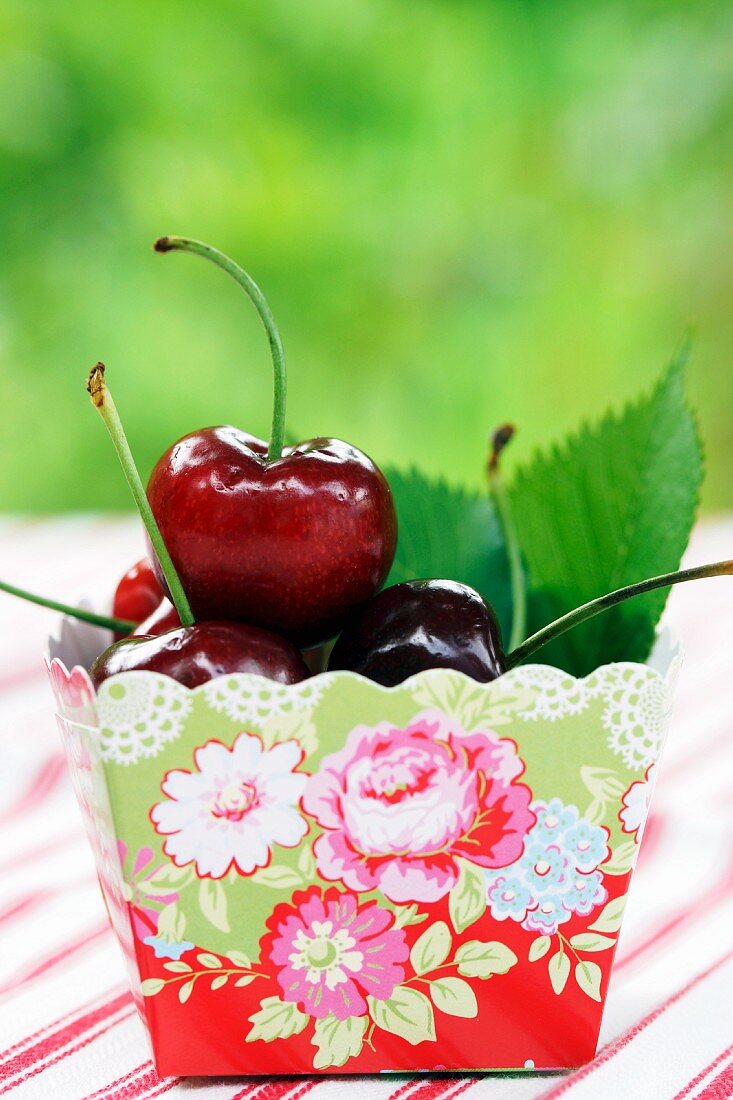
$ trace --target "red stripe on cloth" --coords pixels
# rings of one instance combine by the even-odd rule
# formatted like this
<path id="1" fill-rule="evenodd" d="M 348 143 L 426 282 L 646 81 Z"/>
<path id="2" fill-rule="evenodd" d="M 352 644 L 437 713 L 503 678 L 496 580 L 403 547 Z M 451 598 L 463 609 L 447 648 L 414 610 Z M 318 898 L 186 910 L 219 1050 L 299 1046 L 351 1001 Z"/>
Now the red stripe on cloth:
<path id="1" fill-rule="evenodd" d="M 0 924 L 25 914 L 67 892 L 89 886 L 95 882 L 95 875 L 90 874 L 80 879 L 63 882 L 48 890 L 34 892 L 14 901 L 5 909 L 0 912 Z"/>
<path id="2" fill-rule="evenodd" d="M 231 1100 L 283 1100 L 299 1100 L 321 1082 L 319 1078 L 303 1081 L 297 1078 L 282 1078 L 268 1081 L 257 1081 L 246 1086 L 232 1096 Z"/>
<path id="3" fill-rule="evenodd" d="M 116 1080 L 87 1095 L 83 1100 L 133 1100 L 146 1100 L 150 1097 L 155 1097 L 169 1090 L 181 1082 L 181 1078 L 176 1077 L 160 1079 L 151 1061 L 147 1061 Z"/>
<path id="4" fill-rule="evenodd" d="M 616 961 L 614 971 L 616 973 L 675 931 L 700 915 L 706 916 L 714 906 L 727 899 L 733 891 L 733 864 L 726 871 L 721 881 L 717 883 L 706 893 L 702 895 L 690 904 L 683 907 L 656 928 L 651 936 L 623 955 Z"/>
<path id="5" fill-rule="evenodd" d="M 129 994 L 121 993 L 102 1005 L 95 1008 L 43 1038 L 15 1056 L 5 1060 L 0 1067 L 0 1082 L 5 1081 L 28 1069 L 86 1033 L 99 1023 L 107 1019 L 124 1007 L 131 1007 Z"/>
<path id="6" fill-rule="evenodd" d="M 48 795 L 66 774 L 65 756 L 61 753 L 56 753 L 45 761 L 33 780 L 17 801 L 0 813 L 0 825 L 5 823 L 32 810 L 37 805 Z"/>
<path id="7" fill-rule="evenodd" d="M 36 660 L 33 664 L 23 667 L 12 673 L 0 678 L 0 691 L 12 691 L 36 680 L 40 682 L 43 677 L 43 668 L 41 660 Z"/>
<path id="8" fill-rule="evenodd" d="M 139 1091 L 149 1088 L 158 1083 L 160 1079 L 154 1069 L 153 1064 L 149 1061 L 138 1066 L 123 1076 L 85 1096 L 83 1100 L 126 1100 L 139 1095 Z"/>
<path id="9" fill-rule="evenodd" d="M 47 857 L 75 844 L 80 844 L 84 839 L 84 834 L 80 823 L 79 827 L 74 833 L 70 833 L 51 842 L 46 842 L 24 852 L 14 854 L 10 859 L 0 863 L 0 874 L 15 870 L 21 864 L 25 867 L 34 862 Z"/>
<path id="10" fill-rule="evenodd" d="M 412 1082 L 416 1086 L 413 1091 L 409 1093 L 409 1100 L 436 1100 L 440 1097 L 449 1100 L 459 1095 L 478 1082 L 479 1077 L 473 1076 L 466 1078 L 453 1077 L 449 1079 L 437 1078 Z M 387 1099 L 392 1100 L 396 1093 Z"/>
<path id="11" fill-rule="evenodd" d="M 398 1098 L 403 1097 L 417 1086 L 420 1080 L 419 1078 L 413 1077 L 411 1079 L 399 1087 L 395 1092 L 390 1094 L 387 1100 L 398 1100 Z"/>
<path id="12" fill-rule="evenodd" d="M 679 1092 L 675 1095 L 674 1100 L 682 1100 L 686 1097 L 712 1073 L 719 1066 L 733 1055 L 733 1045 L 731 1045 L 711 1063 L 694 1078 Z"/>
<path id="13" fill-rule="evenodd" d="M 0 912 L 0 924 L 30 911 L 49 896 L 44 892 L 36 892 L 13 902 Z"/>
<path id="14" fill-rule="evenodd" d="M 733 958 L 733 947 L 723 955 L 697 975 L 619 1038 L 603 1048 L 592 1062 L 568 1076 L 556 1086 L 541 1095 L 538 1100 L 552 1100 L 568 1091 L 575 1083 L 585 1079 L 630 1044 L 635 1038 L 673 1005 L 679 1001 L 720 967 Z"/>
<path id="15" fill-rule="evenodd" d="M 5 1050 L 0 1052 L 0 1067 L 11 1056 L 46 1035 L 57 1030 L 71 1022 L 72 1018 L 80 1018 L 85 1012 L 90 1011 L 95 1007 L 103 1007 L 99 1004 L 100 998 L 96 997 L 90 1001 L 78 1006 L 67 1013 L 51 1021 L 35 1032 L 24 1037 Z M 109 1004 L 112 998 L 108 996 L 103 1003 L 105 1005 Z M 113 998 L 119 993 L 112 993 Z M 124 992 L 121 988 L 119 994 Z"/>
<path id="16" fill-rule="evenodd" d="M 697 1094 L 695 1100 L 728 1100 L 733 1094 L 733 1064 L 729 1064 L 704 1090 Z"/>
<path id="17" fill-rule="evenodd" d="M 11 992 L 21 986 L 45 974 L 48 969 L 68 960 L 70 956 L 82 951 L 100 937 L 111 933 L 110 926 L 106 923 L 89 931 L 70 944 L 68 944 L 27 971 L 19 975 L 0 987 L 0 996 Z"/>
<path id="18" fill-rule="evenodd" d="M 0 1087 L 0 1095 L 6 1094 L 25 1082 L 75 1054 L 120 1024 L 135 1011 L 132 1005 L 125 1009 L 119 1010 L 116 1018 L 109 1021 L 103 1026 L 86 1035 L 52 1057 L 48 1057 L 33 1065 L 21 1076 Z"/>
<path id="19" fill-rule="evenodd" d="M 659 813 L 652 811 L 647 818 L 637 859 L 637 872 L 639 866 L 646 865 L 658 850 L 662 836 L 668 831 L 668 822 L 665 816 Z"/>

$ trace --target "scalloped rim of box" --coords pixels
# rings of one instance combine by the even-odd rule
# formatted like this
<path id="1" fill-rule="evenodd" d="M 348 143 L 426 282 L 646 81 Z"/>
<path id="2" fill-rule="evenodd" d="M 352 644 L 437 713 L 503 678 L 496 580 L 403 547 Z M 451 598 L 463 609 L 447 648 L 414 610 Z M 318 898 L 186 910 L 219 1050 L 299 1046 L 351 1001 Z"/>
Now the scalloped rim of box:
<path id="1" fill-rule="evenodd" d="M 352 682 L 367 685 L 374 691 L 387 695 L 413 688 L 426 681 L 443 678 L 446 674 L 453 678 L 458 677 L 462 683 L 487 690 L 511 689 L 518 678 L 525 680 L 528 672 L 550 673 L 554 677 L 562 677 L 576 685 L 580 690 L 585 689 L 589 680 L 610 670 L 633 669 L 654 673 L 671 693 L 682 658 L 682 647 L 677 643 L 673 643 L 668 631 L 662 631 L 658 636 L 648 662 L 613 662 L 599 666 L 586 676 L 579 678 L 554 666 L 535 663 L 522 665 L 508 671 L 491 681 L 484 682 L 478 681 L 457 670 L 438 668 L 420 671 L 397 685 L 386 687 L 359 674 L 348 670 L 326 671 L 294 684 L 284 684 L 253 673 L 231 673 L 222 675 L 194 688 L 189 688 L 163 673 L 146 670 L 129 670 L 110 677 L 105 683 L 112 684 L 131 676 L 149 678 L 160 677 L 176 685 L 177 689 L 194 696 L 211 690 L 210 684 L 234 680 L 243 686 L 265 690 L 274 689 L 295 695 L 307 684 L 317 682 L 325 687 L 337 682 Z M 86 668 L 80 664 L 73 665 L 70 670 L 60 657 L 50 655 L 54 644 L 61 645 L 64 630 L 73 637 L 101 629 L 65 616 L 59 622 L 58 635 L 50 634 L 44 661 L 49 672 L 55 667 L 60 668 L 67 679 L 78 669 L 85 675 L 94 700 L 98 696 Z"/>

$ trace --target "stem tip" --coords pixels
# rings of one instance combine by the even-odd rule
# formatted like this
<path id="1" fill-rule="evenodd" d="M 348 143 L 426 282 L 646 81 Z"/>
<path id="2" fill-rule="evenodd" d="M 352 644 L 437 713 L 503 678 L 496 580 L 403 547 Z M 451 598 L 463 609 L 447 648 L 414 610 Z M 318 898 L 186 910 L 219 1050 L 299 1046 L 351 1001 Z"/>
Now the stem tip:
<path id="1" fill-rule="evenodd" d="M 490 437 L 490 451 L 488 463 L 488 470 L 490 474 L 497 470 L 500 456 L 502 452 L 516 433 L 516 428 L 514 424 L 507 423 L 497 428 Z"/>
<path id="2" fill-rule="evenodd" d="M 87 380 L 87 391 L 89 392 L 92 402 L 97 409 L 101 409 L 104 401 L 105 382 L 104 384 L 105 366 L 102 362 L 98 362 L 92 369 L 89 374 Z"/>
<path id="3" fill-rule="evenodd" d="M 164 253 L 172 250 L 173 246 L 171 243 L 169 236 L 162 236 L 153 242 L 153 250 L 160 253 Z"/>

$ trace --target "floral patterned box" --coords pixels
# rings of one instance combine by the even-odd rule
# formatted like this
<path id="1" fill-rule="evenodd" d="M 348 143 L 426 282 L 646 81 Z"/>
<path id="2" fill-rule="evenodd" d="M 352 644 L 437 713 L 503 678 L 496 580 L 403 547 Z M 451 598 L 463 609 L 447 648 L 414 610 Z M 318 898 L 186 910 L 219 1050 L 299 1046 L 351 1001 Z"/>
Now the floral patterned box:
<path id="1" fill-rule="evenodd" d="M 48 658 L 61 730 L 111 920 L 127 959 L 132 988 L 160 1074 L 194 1075 L 559 1068 L 577 1066 L 593 1057 L 626 897 L 669 714 L 676 659 L 663 670 L 635 663 L 604 666 L 582 681 L 546 666 L 523 666 L 484 686 L 452 671 L 430 670 L 389 691 L 351 673 L 325 674 L 290 688 L 247 675 L 224 677 L 191 691 L 153 672 L 130 672 L 105 682 L 96 698 L 84 668 L 107 640 L 96 629 L 66 622 Z"/>

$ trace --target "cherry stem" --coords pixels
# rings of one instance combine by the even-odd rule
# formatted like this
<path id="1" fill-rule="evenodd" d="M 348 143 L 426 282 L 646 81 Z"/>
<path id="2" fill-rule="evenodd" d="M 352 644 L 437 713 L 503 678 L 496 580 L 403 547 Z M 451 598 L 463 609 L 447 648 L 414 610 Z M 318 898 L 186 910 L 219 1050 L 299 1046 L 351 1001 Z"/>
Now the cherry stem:
<path id="1" fill-rule="evenodd" d="M 118 633 L 128 634 L 132 632 L 138 624 L 130 621 L 107 616 L 85 609 L 76 607 L 51 599 L 41 596 L 0 580 L 0 590 L 8 594 L 60 613 Z"/>
<path id="2" fill-rule="evenodd" d="M 267 334 L 272 355 L 274 378 L 274 398 L 272 427 L 267 458 L 267 462 L 274 462 L 281 457 L 284 444 L 287 379 L 284 348 L 276 322 L 263 293 L 248 273 L 235 262 L 217 249 L 201 241 L 178 236 L 164 236 L 155 241 L 153 247 L 158 252 L 180 251 L 189 252 L 209 260 L 233 278 L 244 290 L 256 308 Z"/>
<path id="3" fill-rule="evenodd" d="M 588 602 L 554 621 L 526 639 L 522 644 L 511 651 L 507 658 L 507 667 L 512 668 L 524 661 L 540 649 L 573 627 L 577 626 L 604 611 L 631 598 L 662 588 L 685 582 L 725 575 L 733 575 L 733 559 L 664 574 L 621 588 Z"/>
<path id="4" fill-rule="evenodd" d="M 87 388 L 94 406 L 100 414 L 111 438 L 142 520 L 150 539 L 167 583 L 171 598 L 183 626 L 192 625 L 194 620 L 187 598 L 152 511 L 111 394 L 104 380 L 105 365 L 99 362 L 88 375 Z"/>
<path id="5" fill-rule="evenodd" d="M 500 473 L 499 460 L 501 453 L 514 436 L 516 429 L 512 424 L 505 424 L 495 430 L 491 438 L 491 446 L 487 467 L 487 475 L 492 496 L 504 536 L 509 564 L 512 599 L 512 620 L 509 644 L 509 650 L 515 650 L 525 637 L 527 617 L 527 595 L 525 574 L 516 526 Z"/>

